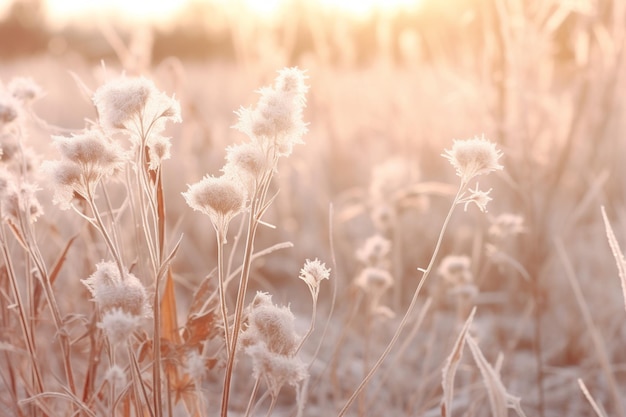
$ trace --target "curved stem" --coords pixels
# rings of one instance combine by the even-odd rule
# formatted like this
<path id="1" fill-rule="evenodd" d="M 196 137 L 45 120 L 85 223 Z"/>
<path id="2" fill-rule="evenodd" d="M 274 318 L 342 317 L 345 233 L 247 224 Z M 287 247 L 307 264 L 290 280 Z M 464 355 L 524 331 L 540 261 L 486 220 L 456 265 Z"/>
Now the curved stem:
<path id="1" fill-rule="evenodd" d="M 462 182 L 442 226 L 436 245 L 427 268 L 423 271 L 423 275 L 418 284 L 411 301 L 402 319 L 391 340 L 375 364 L 340 411 L 338 417 L 344 416 L 350 407 L 372 378 L 374 374 L 379 368 L 399 339 L 400 335 L 413 311 L 417 303 L 418 297 L 423 286 L 426 280 L 430 274 L 434 265 L 441 246 L 444 235 L 454 210 L 460 197 L 465 189 L 466 183 Z"/>

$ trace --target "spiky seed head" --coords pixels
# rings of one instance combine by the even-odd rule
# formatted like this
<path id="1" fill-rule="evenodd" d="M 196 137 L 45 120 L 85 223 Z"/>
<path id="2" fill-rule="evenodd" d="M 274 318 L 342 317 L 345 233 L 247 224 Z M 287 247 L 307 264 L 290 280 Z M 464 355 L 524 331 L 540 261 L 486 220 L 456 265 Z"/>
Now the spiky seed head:
<path id="1" fill-rule="evenodd" d="M 357 259 L 361 261 L 364 265 L 371 266 L 377 266 L 381 267 L 386 265 L 391 248 L 391 242 L 380 234 L 376 234 L 368 238 L 361 247 L 357 249 L 356 254 Z"/>
<path id="2" fill-rule="evenodd" d="M 98 112 L 102 126 L 108 129 L 121 129 L 125 128 L 128 121 L 139 115 L 141 111 L 146 105 L 151 94 L 157 90 L 153 82 L 143 77 L 136 78 L 120 77 L 109 81 L 98 88 L 94 94 L 93 100 Z"/>
<path id="3" fill-rule="evenodd" d="M 391 274 L 388 270 L 376 267 L 365 267 L 355 279 L 355 284 L 365 292 L 376 297 L 383 293 L 392 286 L 394 281 Z"/>
<path id="4" fill-rule="evenodd" d="M 23 103 L 29 103 L 42 96 L 43 95 L 43 91 L 39 85 L 31 78 L 27 77 L 15 77 L 8 83 L 7 88 L 11 95 Z"/>
<path id="5" fill-rule="evenodd" d="M 441 261 L 437 270 L 438 274 L 446 281 L 455 286 L 468 284 L 473 282 L 473 275 L 471 271 L 471 261 L 469 257 L 465 255 L 446 255 Z"/>
<path id="6" fill-rule="evenodd" d="M 286 384 L 296 386 L 308 377 L 307 364 L 296 356 L 281 355 L 268 349 L 264 343 L 259 343 L 246 348 L 246 353 L 252 358 L 253 366 L 253 376 L 256 378 L 264 378 L 273 397 L 277 396 L 282 386 Z"/>
<path id="7" fill-rule="evenodd" d="M 120 308 L 114 308 L 103 313 L 102 321 L 98 325 L 99 328 L 103 329 L 109 340 L 112 345 L 118 345 L 126 342 L 131 335 L 137 330 L 139 329 L 141 322 L 140 316 L 132 314 Z"/>
<path id="8" fill-rule="evenodd" d="M 312 261 L 307 259 L 303 267 L 300 271 L 299 278 L 305 282 L 311 290 L 314 296 L 318 293 L 320 282 L 325 279 L 328 280 L 330 277 L 330 269 L 327 268 L 326 265 L 316 258 L 316 259 Z"/>
<path id="9" fill-rule="evenodd" d="M 465 140 L 455 140 L 451 150 L 445 150 L 443 155 L 454 167 L 458 176 L 460 176 L 463 182 L 467 182 L 476 176 L 489 173 L 493 171 L 504 169 L 498 162 L 503 153 L 497 149 L 495 143 L 489 141 L 483 136 Z"/>
<path id="10" fill-rule="evenodd" d="M 103 261 L 96 265 L 96 270 L 89 278 L 80 281 L 89 289 L 96 303 L 102 311 L 109 311 L 113 309 L 119 309 L 132 315 L 137 316 L 149 315 L 147 292 L 145 288 L 139 279 L 134 275 L 124 270 L 124 278 L 120 277 L 119 269 L 115 262 L 107 261 Z"/>

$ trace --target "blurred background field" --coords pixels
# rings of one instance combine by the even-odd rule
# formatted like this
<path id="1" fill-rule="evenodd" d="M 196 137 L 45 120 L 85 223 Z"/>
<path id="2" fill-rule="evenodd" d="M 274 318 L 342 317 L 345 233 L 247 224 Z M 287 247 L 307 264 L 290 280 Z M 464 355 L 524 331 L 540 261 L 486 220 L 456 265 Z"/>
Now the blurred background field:
<path id="1" fill-rule="evenodd" d="M 385 305 L 401 317 L 421 274 L 415 268 L 426 266 L 458 180 L 441 154 L 455 140 L 483 134 L 502 149 L 504 170 L 480 180 L 481 188 L 493 188 L 487 215 L 472 207 L 456 210 L 441 255 L 469 255 L 478 295 L 471 301 L 479 306 L 475 322 L 480 345 L 491 364 L 503 353 L 501 377 L 509 392 L 520 397 L 527 416 L 594 416 L 576 381 L 581 378 L 609 416 L 626 416 L 626 314 L 615 263 L 607 242 L 600 207 L 604 205 L 620 243 L 626 248 L 626 68 L 625 64 L 626 2 L 619 0 L 422 0 L 385 6 L 383 1 L 370 4 L 307 0 L 264 2 L 229 2 L 192 0 L 154 14 L 147 9 L 75 13 L 40 0 L 4 1 L 0 26 L 0 81 L 5 84 L 17 76 L 33 77 L 46 94 L 32 106 L 37 116 L 50 125 L 34 122 L 28 131 L 28 144 L 45 158 L 55 158 L 49 135 L 62 129 L 81 129 L 97 115 L 84 89 L 94 89 L 115 74 L 144 75 L 181 102 L 183 122 L 171 128 L 173 158 L 164 165 L 171 240 L 185 234 L 174 268 L 182 316 L 194 287 L 214 268 L 215 239 L 208 219 L 189 210 L 180 193 L 206 174 L 219 174 L 227 146 L 244 140 L 232 127 L 236 122 L 235 109 L 256 103 L 256 89 L 271 82 L 280 68 L 293 65 L 306 70 L 310 87 L 305 117 L 310 126 L 305 142 L 281 165 L 275 183 L 280 192 L 267 220 L 278 228 L 261 230 L 258 249 L 289 240 L 295 247 L 274 253 L 254 263 L 253 289 L 265 289 L 307 321 L 309 296 L 296 277 L 305 259 L 318 257 L 331 266 L 338 288 L 337 306 L 318 361 L 325 383 L 311 387 L 307 416 L 332 415 L 362 377 L 364 358 L 385 347 L 395 318 L 374 325 L 371 352 L 363 352 L 363 320 L 350 319 L 359 296 L 353 282 L 361 267 L 354 253 L 369 236 L 381 231 L 372 193 L 379 189 L 392 210 L 383 232 L 391 241 L 394 286 L 385 297 Z M 362 416 L 439 415 L 442 365 L 458 333 L 457 301 L 442 279 L 431 279 L 421 302 L 432 296 L 432 310 L 400 362 L 389 366 L 391 376 L 370 408 L 355 407 Z M 459 370 L 456 415 L 489 415 L 488 403 L 471 360 Z M 57 210 L 42 182 L 41 201 L 47 215 L 37 222 L 38 233 L 53 242 L 62 242 L 77 232 L 67 213 Z M 69 252 L 76 267 L 55 285 L 89 296 L 77 281 L 91 274 L 78 245 Z M 496 217 L 507 212 L 524 218 L 523 233 L 501 241 L 488 232 Z M 331 284 L 321 290 L 321 316 L 329 311 Z M 44 255 L 53 260 L 60 249 L 50 244 Z M 337 264 L 331 260 L 331 239 Z"/>

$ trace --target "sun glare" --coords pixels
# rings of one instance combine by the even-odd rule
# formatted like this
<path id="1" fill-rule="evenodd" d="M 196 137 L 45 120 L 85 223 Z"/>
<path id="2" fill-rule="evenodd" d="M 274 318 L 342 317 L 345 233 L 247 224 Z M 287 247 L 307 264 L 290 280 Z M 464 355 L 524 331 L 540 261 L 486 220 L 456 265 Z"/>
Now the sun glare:
<path id="1" fill-rule="evenodd" d="M 270 18 L 278 14 L 282 7 L 295 0 L 46 0 L 50 19 L 53 24 L 62 24 L 69 21 L 76 21 L 88 14 L 94 14 L 121 17 L 125 20 L 137 21 L 137 20 L 166 22 L 172 14 L 178 10 L 186 3 L 192 1 L 213 3 L 228 8 L 242 7 L 264 18 Z M 357 17 L 364 17 L 375 11 L 396 10 L 417 7 L 422 0 L 305 0 L 311 3 L 335 12 L 343 13 Z"/>

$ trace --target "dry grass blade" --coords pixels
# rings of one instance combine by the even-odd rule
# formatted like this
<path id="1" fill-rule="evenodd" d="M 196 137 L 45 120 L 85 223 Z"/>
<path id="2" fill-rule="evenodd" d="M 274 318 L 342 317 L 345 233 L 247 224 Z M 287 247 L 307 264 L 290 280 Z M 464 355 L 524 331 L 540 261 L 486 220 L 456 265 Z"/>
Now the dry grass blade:
<path id="1" fill-rule="evenodd" d="M 582 380 L 582 379 L 578 378 L 578 383 L 581 390 L 592 407 L 598 417 L 607 417 L 606 413 L 604 413 L 592 396 L 586 386 Z"/>
<path id="2" fill-rule="evenodd" d="M 621 283 L 622 290 L 626 309 L 626 260 L 621 250 L 618 242 L 612 228 L 610 224 L 604 207 L 601 207 L 603 219 L 605 224 L 606 232 L 609 244 L 616 261 L 617 266 Z"/>
<path id="3" fill-rule="evenodd" d="M 78 236 L 79 235 L 75 235 L 69 239 L 65 246 L 63 250 L 56 261 L 49 275 L 49 279 L 50 285 L 53 285 L 62 267 L 65 262 L 69 249 Z M 42 293 L 42 286 L 38 286 L 35 288 L 34 299 L 34 305 L 39 309 Z"/>
<path id="4" fill-rule="evenodd" d="M 472 323 L 476 311 L 476 307 L 474 307 L 462 328 L 457 338 L 452 351 L 447 358 L 442 371 L 442 380 L 443 396 L 441 404 L 441 413 L 442 417 L 446 417 L 451 416 L 451 406 L 454 388 L 454 382 L 456 371 L 461 360 L 467 334 Z"/>
<path id="5" fill-rule="evenodd" d="M 486 388 L 490 404 L 492 416 L 497 417 L 507 417 L 508 413 L 507 408 L 513 408 L 519 416 L 525 416 L 520 405 L 520 399 L 509 394 L 501 381 L 499 373 L 491 366 L 482 353 L 476 341 L 471 336 L 465 338 L 483 378 L 483 382 Z"/>
<path id="6" fill-rule="evenodd" d="M 174 282 L 170 268 L 166 275 L 163 295 L 162 296 L 160 308 L 161 308 L 161 334 L 162 338 L 176 345 L 183 343 L 181 337 L 178 331 L 178 322 L 176 301 L 174 287 Z"/>
<path id="7" fill-rule="evenodd" d="M 605 343 L 598 329 L 593 320 L 590 309 L 584 297 L 583 292 L 577 279 L 574 268 L 566 252 L 562 241 L 558 238 L 555 242 L 555 247 L 560 258 L 565 268 L 565 274 L 575 295 L 575 298 L 580 309 L 592 340 L 596 356 L 606 378 L 615 406 L 616 414 L 622 417 L 626 415 L 622 404 L 622 398 L 619 387 L 613 372 L 613 367 L 610 360 Z"/>

